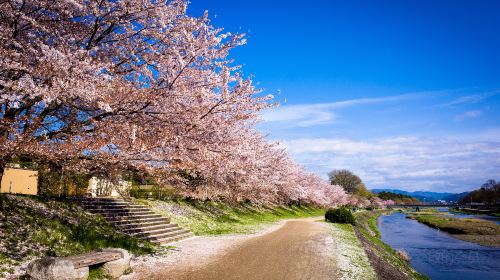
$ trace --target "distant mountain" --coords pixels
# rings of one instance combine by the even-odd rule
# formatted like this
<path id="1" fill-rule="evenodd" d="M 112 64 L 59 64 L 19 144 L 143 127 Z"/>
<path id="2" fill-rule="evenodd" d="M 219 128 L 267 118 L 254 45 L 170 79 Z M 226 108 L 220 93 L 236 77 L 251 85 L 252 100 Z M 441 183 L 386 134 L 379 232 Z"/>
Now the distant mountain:
<path id="1" fill-rule="evenodd" d="M 424 202 L 434 202 L 438 200 L 453 201 L 457 201 L 469 193 L 462 193 L 458 194 L 454 193 L 442 193 L 436 192 L 420 191 L 410 192 L 402 190 L 396 189 L 373 189 L 372 192 L 377 194 L 383 191 L 388 192 L 392 192 L 394 193 L 408 195 L 418 199 L 419 201 Z"/>
<path id="2" fill-rule="evenodd" d="M 403 194 L 407 195 L 410 193 L 408 192 L 403 190 L 395 189 L 373 189 L 370 191 L 376 194 L 377 194 L 384 191 L 386 192 L 390 192 L 399 194 Z"/>
<path id="3" fill-rule="evenodd" d="M 442 199 L 442 200 L 454 202 L 458 202 L 459 201 L 468 195 L 471 192 L 462 192 L 464 193 L 460 193 L 452 195 L 447 196 L 443 198 Z"/>

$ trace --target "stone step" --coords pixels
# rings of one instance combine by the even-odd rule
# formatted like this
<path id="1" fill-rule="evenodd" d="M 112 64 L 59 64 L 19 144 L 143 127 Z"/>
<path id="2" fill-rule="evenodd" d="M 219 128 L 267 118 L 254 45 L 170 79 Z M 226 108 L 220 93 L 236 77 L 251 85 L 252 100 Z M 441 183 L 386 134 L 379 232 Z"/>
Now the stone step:
<path id="1" fill-rule="evenodd" d="M 80 201 L 84 201 L 91 200 L 95 201 L 96 200 L 119 200 L 132 199 L 129 197 L 124 198 L 122 197 L 74 197 L 73 200 Z"/>
<path id="2" fill-rule="evenodd" d="M 126 224 L 135 223 L 155 222 L 162 221 L 168 223 L 169 223 L 169 219 L 161 216 L 159 215 L 154 215 L 154 217 L 139 217 L 125 216 L 120 219 L 121 218 L 113 218 L 107 219 L 108 222 L 117 226 Z"/>
<path id="3" fill-rule="evenodd" d="M 107 221 L 119 229 L 123 233 L 153 242 L 157 244 L 163 244 L 180 240 L 193 236 L 191 232 L 183 229 L 176 224 L 170 224 L 170 219 L 161 215 L 156 214 L 145 205 L 135 203 L 133 200 L 127 200 L 111 198 L 96 198 L 88 199 L 80 199 L 79 203 L 90 213 L 103 216 Z"/>
<path id="4" fill-rule="evenodd" d="M 138 228 L 151 226 L 164 225 L 169 225 L 170 220 L 167 218 L 164 218 L 160 219 L 153 219 L 149 221 L 141 221 L 121 222 L 114 225 L 116 226 L 123 230 Z"/>
<path id="5" fill-rule="evenodd" d="M 83 200 L 78 202 L 81 204 L 129 204 L 134 203 L 133 201 L 119 200 Z"/>
<path id="6" fill-rule="evenodd" d="M 153 225 L 147 225 L 149 224 L 143 225 L 139 224 L 134 227 L 130 227 L 122 229 L 122 232 L 131 234 L 141 232 L 146 232 L 154 230 L 170 228 L 178 228 L 177 224 L 162 223 L 158 223 Z"/>
<path id="7" fill-rule="evenodd" d="M 180 234 L 189 231 L 186 231 L 179 227 L 166 227 L 168 228 L 163 228 L 141 232 L 138 232 L 130 233 L 130 235 L 140 238 L 146 238 L 154 236 L 160 236 L 164 234 L 178 233 Z"/>
<path id="8" fill-rule="evenodd" d="M 97 205 L 92 204 L 84 205 L 84 207 L 87 209 L 115 209 L 122 208 L 139 209 L 146 208 L 144 209 L 149 209 L 148 207 L 144 205 L 130 204 L 117 205 L 115 204 L 95 204 Z"/>
<path id="9" fill-rule="evenodd" d="M 188 233 L 191 233 L 187 230 L 179 229 L 179 230 L 163 233 L 159 233 L 146 236 L 145 236 L 142 238 L 151 241 L 160 240 L 166 238 L 173 237 L 181 235 Z"/>
<path id="10" fill-rule="evenodd" d="M 112 204 L 114 205 L 108 204 L 97 204 L 89 205 L 91 204 L 82 206 L 86 209 L 103 209 L 122 208 L 141 208 L 139 207 L 133 207 L 132 204 Z"/>
<path id="11" fill-rule="evenodd" d="M 153 212 L 148 208 L 113 208 L 107 209 L 91 208 L 86 210 L 92 213 L 98 214 L 99 213 L 112 213 L 121 212 L 134 213 Z"/>
<path id="12" fill-rule="evenodd" d="M 195 236 L 191 233 L 185 233 L 187 234 L 177 235 L 179 236 L 170 237 L 154 240 L 151 241 L 154 243 L 160 244 L 162 245 L 177 241 L 192 237 L 193 236 Z"/>
<path id="13" fill-rule="evenodd" d="M 113 207 L 120 206 L 125 206 L 134 205 L 133 203 L 125 202 L 85 202 L 80 204 L 86 207 L 99 206 L 109 206 Z"/>
<path id="14" fill-rule="evenodd" d="M 102 213 L 95 213 L 95 215 L 101 215 L 109 221 L 118 219 L 127 218 L 139 218 L 137 219 L 144 218 L 159 218 L 163 216 L 154 213 L 154 212 L 150 211 L 148 212 L 135 213 L 125 212 L 118 212 L 108 213 L 110 212 Z"/>

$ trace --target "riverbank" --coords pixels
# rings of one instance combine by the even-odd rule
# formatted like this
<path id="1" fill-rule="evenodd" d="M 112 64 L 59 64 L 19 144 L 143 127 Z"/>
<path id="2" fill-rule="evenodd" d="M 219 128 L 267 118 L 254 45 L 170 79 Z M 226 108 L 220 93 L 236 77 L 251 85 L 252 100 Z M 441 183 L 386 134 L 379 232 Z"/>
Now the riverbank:
<path id="1" fill-rule="evenodd" d="M 453 212 L 465 214 L 482 215 L 486 215 L 494 217 L 500 217 L 500 211 L 496 210 L 482 210 L 466 208 L 450 208 L 450 212 Z"/>
<path id="2" fill-rule="evenodd" d="M 460 219 L 444 215 L 432 214 L 409 214 L 408 218 L 413 219 L 428 226 L 441 230 L 450 234 L 454 237 L 462 240 L 475 243 L 483 246 L 500 247 L 500 226 L 495 223 L 478 219 Z"/>
<path id="3" fill-rule="evenodd" d="M 407 218 L 407 214 L 398 212 L 395 212 L 390 214 L 379 217 L 377 224 L 381 234 L 381 240 L 396 250 L 404 250 L 410 258 L 410 264 L 416 270 L 434 280 L 460 279 L 465 280 L 490 279 L 500 279 L 500 263 L 497 262 L 500 257 L 500 250 L 493 247 L 488 247 L 465 241 L 455 238 L 448 233 L 426 225 L 415 220 Z"/>
<path id="4" fill-rule="evenodd" d="M 361 243 L 376 274 L 378 279 L 386 280 L 424 279 L 428 279 L 427 277 L 419 273 L 414 269 L 411 266 L 404 252 L 397 252 L 388 245 L 381 241 L 381 237 L 380 232 L 377 227 L 377 218 L 381 215 L 389 214 L 392 211 L 386 211 L 379 210 L 377 211 L 364 211 L 356 213 L 356 224 L 353 228 L 356 235 Z"/>

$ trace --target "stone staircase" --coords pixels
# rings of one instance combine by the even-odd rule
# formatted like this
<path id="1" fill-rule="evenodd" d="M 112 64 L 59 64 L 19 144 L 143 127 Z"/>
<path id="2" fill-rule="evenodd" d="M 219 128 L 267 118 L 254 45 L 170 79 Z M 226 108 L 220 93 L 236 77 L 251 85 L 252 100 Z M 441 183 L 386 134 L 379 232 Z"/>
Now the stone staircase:
<path id="1" fill-rule="evenodd" d="M 146 206 L 122 199 L 114 198 L 82 198 L 77 201 L 82 204 L 89 213 L 102 215 L 110 223 L 117 227 L 123 233 L 153 242 L 159 244 L 164 244 L 184 239 L 194 235 L 189 231 L 182 229 L 176 224 L 171 224 L 170 219 L 154 213 Z"/>

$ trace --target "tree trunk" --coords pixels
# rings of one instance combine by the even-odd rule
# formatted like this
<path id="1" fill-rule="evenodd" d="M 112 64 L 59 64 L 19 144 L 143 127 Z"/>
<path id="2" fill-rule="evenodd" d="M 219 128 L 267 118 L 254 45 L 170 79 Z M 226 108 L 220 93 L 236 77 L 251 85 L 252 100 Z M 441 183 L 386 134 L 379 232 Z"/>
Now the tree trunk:
<path id="1" fill-rule="evenodd" d="M 0 163 L 0 189 L 1 187 L 1 183 L 3 176 L 5 168 L 5 164 L 2 160 Z"/>

